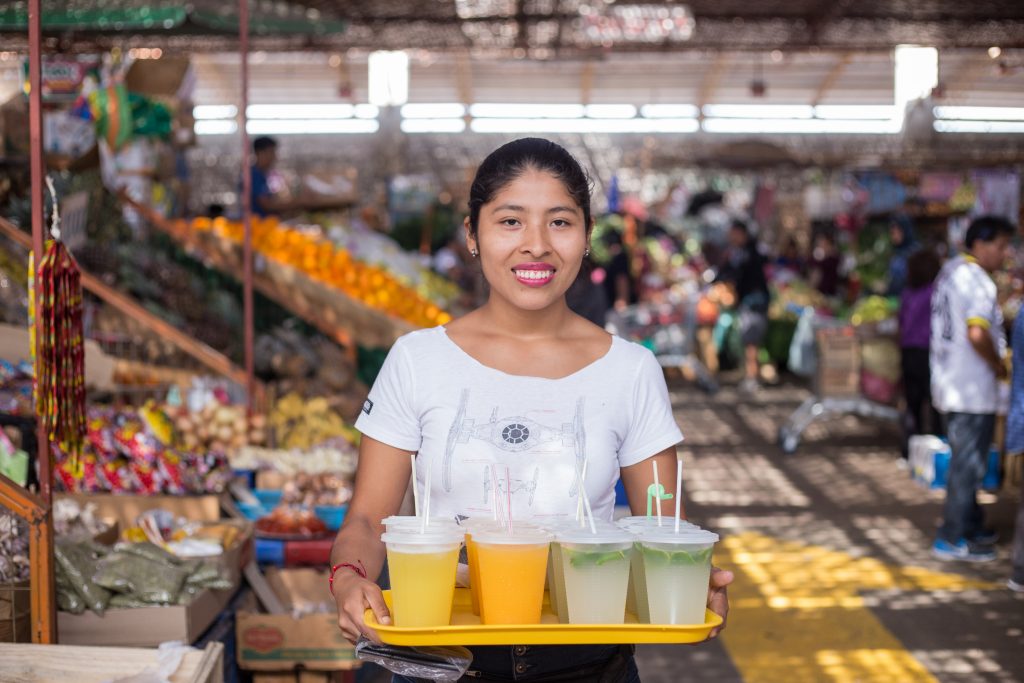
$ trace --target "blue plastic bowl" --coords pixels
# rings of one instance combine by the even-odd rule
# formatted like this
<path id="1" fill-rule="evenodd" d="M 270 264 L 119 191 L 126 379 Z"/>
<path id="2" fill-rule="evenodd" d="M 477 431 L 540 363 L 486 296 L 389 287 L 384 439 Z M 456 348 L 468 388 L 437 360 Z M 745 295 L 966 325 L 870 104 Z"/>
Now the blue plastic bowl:
<path id="1" fill-rule="evenodd" d="M 280 504 L 282 496 L 282 490 L 263 490 L 257 489 L 252 492 L 264 507 L 273 508 Z"/>
<path id="2" fill-rule="evenodd" d="M 270 512 L 263 504 L 257 504 L 237 502 L 237 507 L 244 517 L 249 520 L 256 520 L 264 516 Z"/>
<path id="3" fill-rule="evenodd" d="M 342 505 L 340 506 L 314 506 L 314 512 L 327 526 L 329 530 L 334 531 L 340 529 L 348 509 L 348 505 Z"/>
<path id="4" fill-rule="evenodd" d="M 268 564 L 278 566 L 284 566 L 285 562 L 284 552 L 285 546 L 284 541 L 267 539 L 257 538 L 255 542 L 255 551 L 258 564 Z"/>

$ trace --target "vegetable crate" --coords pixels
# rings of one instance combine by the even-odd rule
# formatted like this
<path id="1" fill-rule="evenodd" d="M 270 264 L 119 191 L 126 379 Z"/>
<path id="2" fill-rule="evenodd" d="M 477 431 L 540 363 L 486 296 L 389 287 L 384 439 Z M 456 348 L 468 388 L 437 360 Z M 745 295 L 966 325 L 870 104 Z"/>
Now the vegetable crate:
<path id="1" fill-rule="evenodd" d="M 813 319 L 817 363 L 813 383 L 815 394 L 803 402 L 779 429 L 778 438 L 781 447 L 786 454 L 795 452 L 806 428 L 816 421 L 847 414 L 870 418 L 899 422 L 902 416 L 897 407 L 864 396 L 864 365 L 863 350 L 868 342 L 890 338 L 896 331 L 886 323 L 856 327 L 837 323 L 835 319 L 816 315 Z"/>

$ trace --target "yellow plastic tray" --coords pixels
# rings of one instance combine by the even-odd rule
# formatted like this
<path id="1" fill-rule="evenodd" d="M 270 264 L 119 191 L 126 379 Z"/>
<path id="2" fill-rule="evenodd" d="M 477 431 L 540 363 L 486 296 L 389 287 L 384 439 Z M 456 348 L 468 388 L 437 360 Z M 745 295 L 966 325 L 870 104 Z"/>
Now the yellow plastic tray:
<path id="1" fill-rule="evenodd" d="M 722 623 L 722 618 L 707 609 L 704 623 L 693 625 L 658 625 L 638 623 L 635 616 L 627 611 L 625 624 L 572 625 L 559 623 L 551 608 L 546 594 L 540 624 L 524 625 L 482 625 L 478 616 L 472 614 L 469 589 L 457 588 L 454 596 L 451 625 L 443 627 L 402 627 L 378 624 L 371 610 L 365 612 L 365 624 L 377 632 L 384 643 L 401 646 L 435 646 L 450 645 L 473 646 L 498 645 L 574 645 L 597 644 L 674 643 L 680 644 L 700 642 L 707 638 L 711 630 Z M 390 610 L 392 603 L 390 591 L 383 591 L 384 598 Z"/>

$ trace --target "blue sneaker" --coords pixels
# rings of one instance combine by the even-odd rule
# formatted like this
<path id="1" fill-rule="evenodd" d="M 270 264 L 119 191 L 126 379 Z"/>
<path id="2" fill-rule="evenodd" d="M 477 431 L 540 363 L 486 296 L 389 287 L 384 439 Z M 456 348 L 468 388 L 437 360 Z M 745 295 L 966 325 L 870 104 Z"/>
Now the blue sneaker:
<path id="1" fill-rule="evenodd" d="M 965 539 L 961 539 L 954 544 L 943 539 L 937 539 L 932 547 L 932 555 L 943 561 L 950 561 L 959 560 L 971 562 L 989 562 L 996 560 L 996 553 L 990 548 L 982 547 L 969 542 Z"/>
<path id="2" fill-rule="evenodd" d="M 993 546 L 997 544 L 1000 538 L 997 531 L 990 529 L 983 529 L 969 538 L 970 543 L 974 545 L 987 546 Z"/>

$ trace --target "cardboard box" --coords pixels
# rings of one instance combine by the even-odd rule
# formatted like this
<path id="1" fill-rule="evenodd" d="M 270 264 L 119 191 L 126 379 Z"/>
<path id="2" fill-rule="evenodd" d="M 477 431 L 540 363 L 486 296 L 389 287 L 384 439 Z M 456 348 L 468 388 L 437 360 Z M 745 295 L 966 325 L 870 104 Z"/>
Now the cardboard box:
<path id="1" fill-rule="evenodd" d="M 287 614 L 262 614 L 240 611 L 236 614 L 236 636 L 238 665 L 244 669 L 273 672 L 292 677 L 285 680 L 296 680 L 293 673 L 282 673 L 297 667 L 319 671 L 342 671 L 357 668 L 359 664 L 352 645 L 345 640 L 337 626 L 337 617 L 333 609 L 326 613 L 311 613 L 296 619 L 291 615 L 297 610 L 314 608 L 322 603 L 333 604 L 328 587 L 327 572 L 313 569 L 268 569 L 266 578 L 286 608 Z"/>
<path id="2" fill-rule="evenodd" d="M 170 640 L 192 643 L 210 626 L 231 600 L 239 584 L 243 567 L 254 559 L 253 529 L 250 523 L 240 520 L 226 521 L 218 522 L 238 524 L 243 531 L 236 543 L 221 556 L 221 561 L 233 583 L 234 588 L 226 590 L 208 590 L 201 593 L 187 605 L 161 606 L 127 609 L 108 609 L 102 618 L 89 611 L 79 615 L 58 612 L 58 638 L 62 644 L 107 646 L 152 647 Z M 126 507 L 132 511 L 126 515 L 117 515 L 121 524 L 125 524 L 122 519 L 134 520 L 139 512 L 157 507 L 172 508 L 180 514 L 182 510 L 201 513 L 207 511 L 211 500 L 216 511 L 217 496 L 194 497 L 86 495 L 72 494 L 74 498 L 95 502 L 104 513 L 112 509 L 112 502 L 127 498 Z M 181 514 L 192 519 L 203 519 L 203 517 Z M 178 501 L 178 506 L 168 505 L 168 501 Z M 216 521 L 215 511 L 212 518 L 203 521 Z M 161 506 L 156 499 L 163 499 Z"/>
<path id="3" fill-rule="evenodd" d="M 217 521 L 220 517 L 220 503 L 219 496 L 215 494 L 193 496 L 153 495 L 138 495 L 58 493 L 56 499 L 68 498 L 74 500 L 83 506 L 89 503 L 95 504 L 98 517 L 116 519 L 120 524 L 122 529 L 132 527 L 139 515 L 151 509 L 164 509 L 178 516 L 195 521 Z"/>

